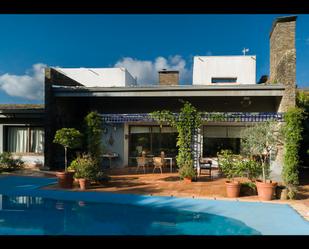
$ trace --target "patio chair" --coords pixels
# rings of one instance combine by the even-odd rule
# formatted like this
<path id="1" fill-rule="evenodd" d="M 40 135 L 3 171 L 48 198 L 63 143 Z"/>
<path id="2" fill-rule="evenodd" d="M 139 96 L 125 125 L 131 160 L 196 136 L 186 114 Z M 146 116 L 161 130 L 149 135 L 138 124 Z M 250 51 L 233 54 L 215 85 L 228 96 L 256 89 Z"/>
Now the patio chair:
<path id="1" fill-rule="evenodd" d="M 223 176 L 223 173 L 221 169 L 221 162 L 222 156 L 218 151 L 217 155 L 217 159 L 218 169 L 218 176 Z"/>
<path id="2" fill-rule="evenodd" d="M 163 168 L 165 165 L 165 161 L 166 163 L 165 156 L 165 152 L 163 151 L 161 151 L 160 156 L 163 164 Z"/>
<path id="3" fill-rule="evenodd" d="M 143 168 L 145 174 L 146 172 L 147 161 L 145 156 L 141 156 L 143 157 L 138 157 L 136 158 L 137 162 L 137 165 L 136 174 L 140 168 Z"/>
<path id="4" fill-rule="evenodd" d="M 154 174 L 155 169 L 158 169 L 156 168 L 160 169 L 162 175 L 162 169 L 165 163 L 164 157 L 162 160 L 162 157 L 154 157 L 153 160 L 154 167 L 153 172 Z"/>
<path id="5" fill-rule="evenodd" d="M 200 157 L 199 162 L 200 165 L 199 170 L 199 175 L 201 175 L 202 168 L 203 170 L 207 170 L 208 172 L 208 176 L 209 174 L 210 179 L 212 179 L 212 173 L 211 175 L 212 165 L 212 161 L 209 159 Z"/>

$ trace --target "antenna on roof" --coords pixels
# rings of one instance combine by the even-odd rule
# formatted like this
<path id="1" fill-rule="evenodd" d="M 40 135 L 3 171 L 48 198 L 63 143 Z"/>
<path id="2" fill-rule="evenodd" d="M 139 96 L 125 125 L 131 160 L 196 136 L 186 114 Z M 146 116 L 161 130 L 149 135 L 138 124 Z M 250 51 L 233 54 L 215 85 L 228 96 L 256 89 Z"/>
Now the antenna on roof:
<path id="1" fill-rule="evenodd" d="M 249 52 L 249 48 L 245 48 L 242 50 L 244 57 L 246 54 L 246 52 Z"/>

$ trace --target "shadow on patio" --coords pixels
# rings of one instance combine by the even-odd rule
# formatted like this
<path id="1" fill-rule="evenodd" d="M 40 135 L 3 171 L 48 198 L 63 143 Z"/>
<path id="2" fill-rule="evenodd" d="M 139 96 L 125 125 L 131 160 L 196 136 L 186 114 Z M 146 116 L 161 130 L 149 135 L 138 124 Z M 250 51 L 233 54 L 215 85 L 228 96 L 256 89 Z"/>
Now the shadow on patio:
<path id="1" fill-rule="evenodd" d="M 225 178 L 219 178 L 217 170 L 213 170 L 212 175 L 212 179 L 207 175 L 201 175 L 198 180 L 191 183 L 186 183 L 181 180 L 177 172 L 170 172 L 169 169 L 164 169 L 163 173 L 158 172 L 152 173 L 152 169 L 148 169 L 145 174 L 142 170 L 136 173 L 136 167 L 128 167 L 124 168 L 119 168 L 109 169 L 107 172 L 111 178 L 109 182 L 101 186 L 92 186 L 91 190 L 98 191 L 104 191 L 122 193 L 130 193 L 147 195 L 154 194 L 165 196 L 196 196 L 194 197 L 202 196 L 225 197 L 226 193 L 224 184 Z"/>

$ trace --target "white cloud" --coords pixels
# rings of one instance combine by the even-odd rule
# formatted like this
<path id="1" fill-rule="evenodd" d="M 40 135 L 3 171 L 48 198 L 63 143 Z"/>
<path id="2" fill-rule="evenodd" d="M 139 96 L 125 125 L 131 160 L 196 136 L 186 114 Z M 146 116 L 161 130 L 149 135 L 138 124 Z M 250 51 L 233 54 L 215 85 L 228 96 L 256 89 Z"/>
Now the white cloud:
<path id="1" fill-rule="evenodd" d="M 26 71 L 25 75 L 13 75 L 8 73 L 0 75 L 0 89 L 4 91 L 9 95 L 23 98 L 33 100 L 43 100 L 44 92 L 43 94 L 44 88 L 44 69 L 47 65 L 40 63 L 32 65 L 32 69 Z"/>
<path id="2" fill-rule="evenodd" d="M 129 57 L 125 57 L 118 61 L 114 66 L 117 67 L 124 67 L 135 77 L 137 77 L 137 82 L 141 85 L 152 84 L 156 84 L 158 81 L 158 71 L 163 69 L 172 70 L 178 70 L 180 74 L 180 82 L 187 84 L 191 82 L 192 75 L 191 70 L 186 67 L 186 62 L 179 54 L 174 56 L 170 56 L 167 58 L 161 56 L 157 57 L 154 61 L 144 60 L 140 60 L 133 58 Z"/>

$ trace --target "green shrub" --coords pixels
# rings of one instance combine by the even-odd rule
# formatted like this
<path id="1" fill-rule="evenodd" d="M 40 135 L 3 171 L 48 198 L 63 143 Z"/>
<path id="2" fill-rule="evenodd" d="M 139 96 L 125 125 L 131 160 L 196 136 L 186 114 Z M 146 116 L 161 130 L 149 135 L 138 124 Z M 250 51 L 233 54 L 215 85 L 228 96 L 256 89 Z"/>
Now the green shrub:
<path id="1" fill-rule="evenodd" d="M 97 180 L 98 175 L 100 171 L 97 161 L 92 157 L 90 155 L 84 154 L 82 156 L 78 156 L 75 160 L 73 160 L 70 166 L 70 168 L 75 170 L 74 177 L 77 178 L 84 178 L 93 181 Z"/>
<path id="2" fill-rule="evenodd" d="M 99 183 L 107 182 L 111 178 L 102 170 L 98 161 L 88 154 L 82 154 L 84 155 L 80 155 L 75 159 L 73 160 L 67 170 L 71 170 L 75 171 L 74 176 L 76 178 L 82 178 L 84 177 L 92 181 Z"/>
<path id="3" fill-rule="evenodd" d="M 191 179 L 196 177 L 196 173 L 197 174 L 195 169 L 194 169 L 192 165 L 188 164 L 187 165 L 183 165 L 179 170 L 179 174 L 181 179 L 187 178 L 191 178 Z"/>
<path id="4" fill-rule="evenodd" d="M 253 181 L 259 178 L 262 174 L 262 167 L 261 162 L 251 159 L 244 159 L 239 162 L 238 165 L 241 169 L 242 175 L 247 177 L 249 180 Z M 268 177 L 269 173 L 269 166 L 265 171 L 266 177 Z"/>
<path id="5" fill-rule="evenodd" d="M 229 180 L 233 180 L 236 177 L 242 176 L 243 174 L 242 169 L 243 171 L 243 168 L 241 162 L 241 157 L 232 153 L 232 151 L 228 150 L 222 150 L 219 155 L 220 159 L 220 168 L 222 172 Z"/>
<path id="6" fill-rule="evenodd" d="M 0 154 L 0 172 L 8 172 L 20 169 L 23 167 L 24 163 L 20 158 L 15 159 L 10 152 L 4 152 Z"/>
<path id="7" fill-rule="evenodd" d="M 98 158 L 98 161 L 103 152 L 103 143 L 102 145 L 103 128 L 102 130 L 103 124 L 102 119 L 96 111 L 91 111 L 93 112 L 88 113 L 86 117 L 84 118 L 86 134 L 87 146 L 88 153 L 92 156 Z"/>
<path id="8" fill-rule="evenodd" d="M 240 194 L 244 196 L 248 196 L 255 195 L 257 194 L 257 190 L 256 185 L 254 182 L 242 182 L 241 185 L 240 190 Z"/>
<path id="9" fill-rule="evenodd" d="M 297 91 L 297 96 L 296 100 L 297 104 L 298 107 L 303 109 L 304 110 L 302 124 L 302 129 L 303 127 L 302 134 L 302 140 L 300 141 L 299 154 L 299 158 L 300 164 L 305 165 L 309 165 L 309 149 L 308 151 L 309 145 L 309 92 L 301 91 Z"/>
<path id="10" fill-rule="evenodd" d="M 240 155 L 236 155 L 231 152 L 233 151 L 227 150 L 221 150 L 221 151 L 218 155 L 220 165 L 220 169 L 224 174 L 227 178 L 232 179 L 237 176 L 240 177 L 246 177 L 250 180 L 253 181 L 262 175 L 262 167 L 261 162 L 259 162 L 255 160 L 243 157 Z"/>
<path id="11" fill-rule="evenodd" d="M 79 158 L 79 156 L 71 162 L 69 167 L 66 169 L 72 171 L 76 171 L 76 170 L 78 166 L 80 156 Z"/>
<path id="12" fill-rule="evenodd" d="M 251 189 L 256 189 L 256 184 L 253 182 L 245 182 L 241 183 L 242 186 L 247 187 Z"/>
<path id="13" fill-rule="evenodd" d="M 285 124 L 283 130 L 285 143 L 284 150 L 284 162 L 283 169 L 282 173 L 283 179 L 288 188 L 288 195 L 291 199 L 295 197 L 295 185 L 298 185 L 299 182 L 298 177 L 299 153 L 300 142 L 302 138 L 302 129 L 303 131 L 302 122 L 304 113 L 303 109 L 296 107 L 290 109 L 285 113 L 284 118 Z"/>

